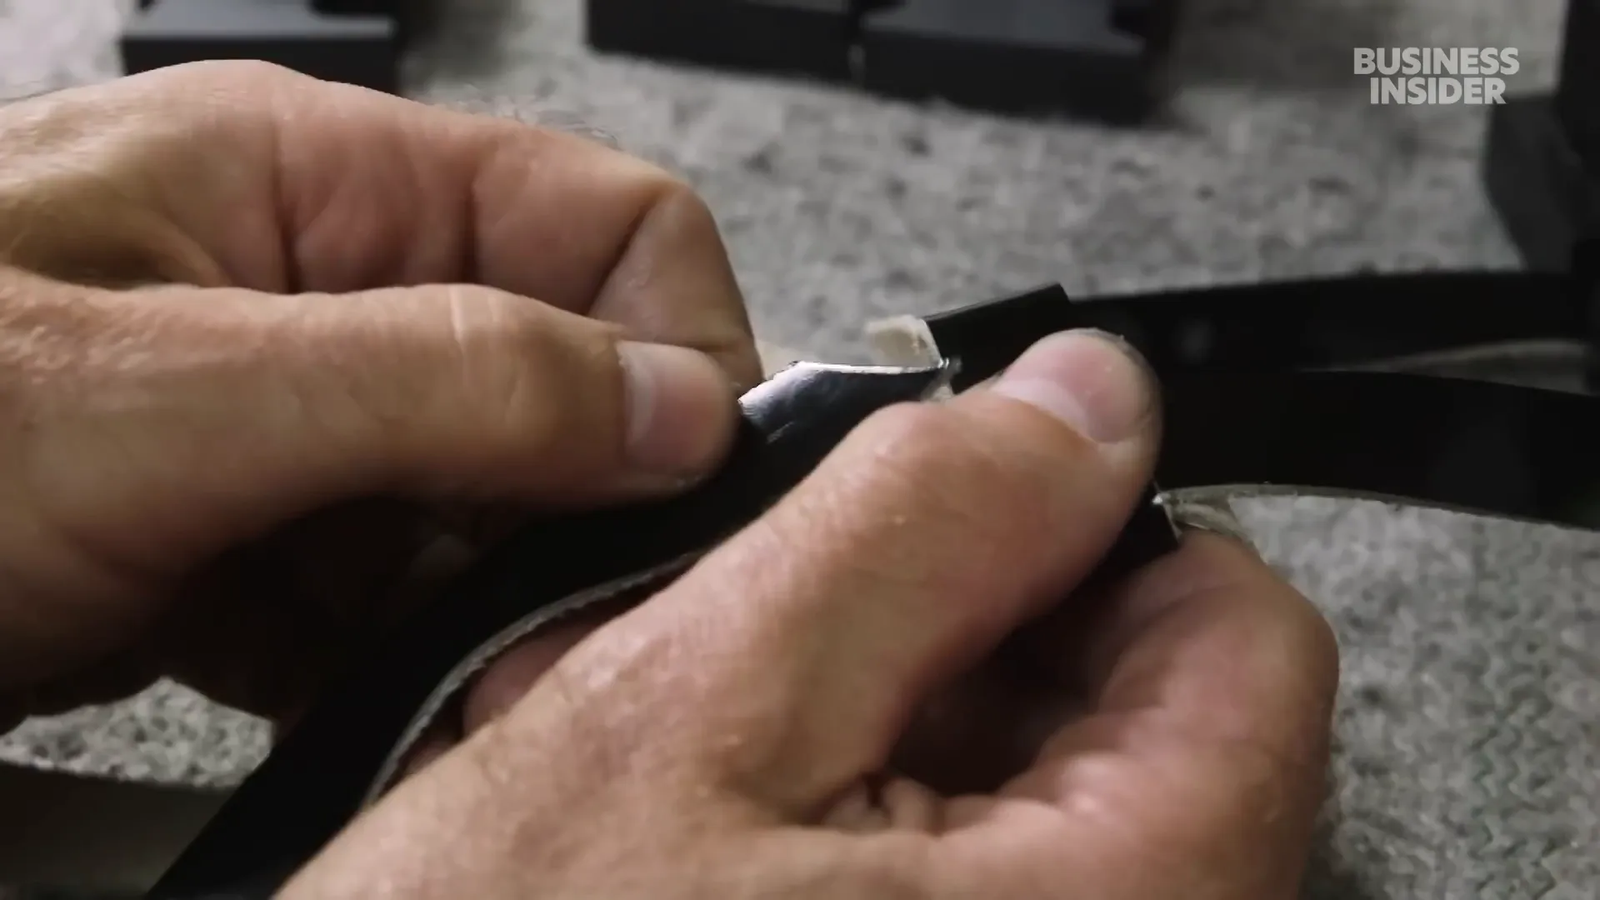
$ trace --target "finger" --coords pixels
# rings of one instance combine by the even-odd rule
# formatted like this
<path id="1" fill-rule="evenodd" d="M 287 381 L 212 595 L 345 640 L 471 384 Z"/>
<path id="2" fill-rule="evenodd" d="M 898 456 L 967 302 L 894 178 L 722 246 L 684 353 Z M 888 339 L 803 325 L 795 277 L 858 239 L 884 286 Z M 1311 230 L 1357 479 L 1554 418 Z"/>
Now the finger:
<path id="1" fill-rule="evenodd" d="M 1045 609 L 1091 569 L 1115 538 L 1150 474 L 1158 429 L 1152 380 L 1116 343 L 1079 332 L 1046 340 L 1022 357 L 993 390 L 965 394 L 946 404 L 907 406 L 884 412 L 857 429 L 808 480 L 762 519 L 711 554 L 676 584 L 571 653 L 558 680 L 566 691 L 628 691 L 631 699 L 568 695 L 563 704 L 619 733 L 651 732 L 659 768 L 710 766 L 708 777 L 735 782 L 789 813 L 803 815 L 858 776 L 882 765 L 912 710 L 931 688 L 980 658 L 1018 624 Z M 529 694 L 528 707 L 537 708 L 544 684 Z"/>
<path id="2" fill-rule="evenodd" d="M 396 284 L 477 282 L 623 325 L 632 339 L 695 347 L 714 356 L 736 380 L 752 384 L 761 375 L 744 306 L 713 217 L 691 188 L 657 167 L 575 135 L 427 105 L 254 62 L 220 61 L 173 67 L 29 101 L 0 118 L 0 140 L 8 149 L 8 171 L 0 177 L 0 204 L 30 209 L 27 232 L 4 236 L 10 261 L 64 277 L 173 280 L 209 286 L 229 284 L 278 293 L 300 291 L 340 293 Z"/>
<path id="3" fill-rule="evenodd" d="M 463 709 L 465 733 L 470 734 L 502 715 L 519 701 L 543 675 L 556 665 L 572 648 L 599 628 L 604 621 L 595 616 L 581 616 L 571 621 L 553 626 L 507 651 L 485 670 L 467 694 Z"/>
<path id="4" fill-rule="evenodd" d="M 1319 764 L 1328 747 L 1330 713 L 1338 678 L 1338 647 L 1326 620 L 1308 600 L 1279 576 L 1246 545 L 1219 535 L 1191 532 L 1179 552 L 1156 563 L 1113 591 L 1108 607 L 1110 613 L 1080 658 L 1087 682 L 1094 691 L 1094 716 L 1142 715 L 1157 718 L 1195 741 L 1255 748 L 1260 754 L 1295 764 Z M 1057 737 L 1050 752 L 1071 754 L 1076 739 L 1071 727 Z"/>
<path id="5" fill-rule="evenodd" d="M 981 665 L 943 686 L 919 706 L 896 747 L 890 763 L 896 771 L 946 796 L 995 790 L 1032 765 L 1042 743 L 1079 710 L 1072 697 L 1054 683 L 1041 680 L 1013 658 L 1016 654 L 1004 645 Z"/>
<path id="6" fill-rule="evenodd" d="M 56 527 L 125 564 L 161 560 L 183 564 L 301 512 L 356 495 L 396 493 L 453 498 L 504 497 L 550 505 L 628 499 L 671 492 L 714 469 L 730 441 L 737 414 L 731 387 L 721 369 L 698 351 L 621 340 L 615 327 L 489 289 L 462 286 L 386 290 L 336 297 L 263 295 L 245 291 L 156 288 L 137 292 L 39 293 L 39 321 L 73 349 L 72 382 L 56 379 L 32 430 L 27 477 Z M 107 440 L 120 450 L 113 458 L 102 452 Z"/>
<path id="7" fill-rule="evenodd" d="M 456 704 L 451 704 L 416 742 L 403 767 L 407 777 L 415 774 L 446 754 L 462 740 L 497 719 L 517 701 L 576 644 L 603 624 L 594 616 L 581 616 L 571 621 L 552 626 L 521 642 L 496 658 L 478 677 Z"/>
<path id="8" fill-rule="evenodd" d="M 1109 623 L 1091 642 L 1084 672 L 1099 688 L 1092 714 L 1065 727 L 1048 743 L 1037 765 L 1007 786 L 998 798 L 969 798 L 952 803 L 944 812 L 951 877 L 1036 879 L 1050 872 L 1070 872 L 1086 893 L 1097 896 L 1188 896 L 1195 884 L 1211 885 L 1213 896 L 1289 896 L 1297 886 L 1324 791 L 1332 709 L 1338 676 L 1337 649 L 1326 622 L 1306 600 L 1242 545 L 1221 536 L 1191 533 L 1180 552 L 1157 562 L 1114 592 Z M 1016 799 L 1043 801 L 1061 812 L 1053 816 L 1020 815 Z M 1149 866 L 1153 847 L 1166 865 Z"/>

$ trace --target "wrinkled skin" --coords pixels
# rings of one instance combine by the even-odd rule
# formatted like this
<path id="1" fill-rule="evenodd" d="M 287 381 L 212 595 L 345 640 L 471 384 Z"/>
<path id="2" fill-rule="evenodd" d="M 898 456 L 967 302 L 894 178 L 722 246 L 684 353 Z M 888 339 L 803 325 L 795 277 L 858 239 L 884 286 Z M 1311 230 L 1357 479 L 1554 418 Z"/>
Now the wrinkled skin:
<path id="1" fill-rule="evenodd" d="M 168 674 L 233 704 L 291 723 L 334 662 L 428 594 L 430 577 L 457 567 L 506 511 L 573 509 L 677 491 L 714 470 L 728 448 L 738 391 L 760 376 L 747 316 L 711 214 L 687 187 L 654 167 L 580 138 L 424 106 L 251 63 L 188 66 L 39 98 L 0 110 L 0 586 L 0 705 L 20 716 L 123 695 Z M 292 898 L 1042 898 L 1260 900 L 1295 896 L 1323 789 L 1337 653 L 1323 619 L 1246 547 L 1218 535 L 1190 534 L 1179 551 L 1108 590 L 1072 592 L 1113 539 L 1149 477 L 1160 438 L 1160 402 L 1138 362 L 1102 336 L 1069 333 L 1042 341 L 995 384 L 943 403 L 891 408 L 867 421 L 795 492 L 664 591 L 608 623 L 578 620 L 515 648 L 477 682 L 456 727 L 434 734 L 397 790 L 354 823 L 284 890 Z"/>

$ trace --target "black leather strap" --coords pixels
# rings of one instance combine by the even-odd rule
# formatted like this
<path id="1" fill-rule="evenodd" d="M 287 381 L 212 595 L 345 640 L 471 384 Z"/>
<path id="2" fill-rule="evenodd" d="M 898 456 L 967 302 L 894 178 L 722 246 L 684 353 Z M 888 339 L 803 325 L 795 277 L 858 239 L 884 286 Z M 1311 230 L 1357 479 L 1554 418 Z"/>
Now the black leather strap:
<path id="1" fill-rule="evenodd" d="M 1588 271 L 1582 275 L 1500 272 L 1398 274 L 1172 290 L 1137 295 L 1072 299 L 1058 284 L 924 318 L 941 352 L 964 363 L 954 385 L 962 389 L 981 379 L 972 375 L 999 371 L 1040 335 L 1072 328 L 1096 328 L 1122 336 L 1140 350 L 1157 370 L 1165 373 L 1234 371 L 1261 372 L 1350 366 L 1401 357 L 1489 345 L 1543 341 L 1590 341 Z"/>
<path id="2" fill-rule="evenodd" d="M 1168 492 L 1233 486 L 1245 493 L 1294 493 L 1371 498 L 1600 531 L 1600 399 L 1587 395 L 1467 380 L 1394 373 L 1306 372 L 1265 375 L 1203 374 L 1170 379 L 1165 388 L 1165 429 L 1157 479 Z"/>

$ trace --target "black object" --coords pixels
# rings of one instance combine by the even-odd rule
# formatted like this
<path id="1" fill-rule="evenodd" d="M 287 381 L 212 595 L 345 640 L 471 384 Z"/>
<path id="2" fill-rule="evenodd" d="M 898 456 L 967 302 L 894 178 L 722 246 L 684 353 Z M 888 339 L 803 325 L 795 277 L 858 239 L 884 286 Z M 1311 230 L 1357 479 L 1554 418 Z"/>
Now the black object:
<path id="1" fill-rule="evenodd" d="M 221 59 L 254 59 L 275 63 L 321 79 L 348 83 L 392 93 L 399 91 L 401 51 L 411 23 L 409 0 L 141 0 L 141 9 L 131 17 L 119 40 L 124 73 L 131 74 L 194 61 Z"/>
<path id="2" fill-rule="evenodd" d="M 1589 333 L 1587 291 L 1577 274 L 1506 272 L 1438 272 L 1350 278 L 1331 278 L 1160 291 L 1135 295 L 1072 300 L 1059 285 L 1048 286 L 999 302 L 983 303 L 923 318 L 940 351 L 965 363 L 953 384 L 963 389 L 1016 357 L 1039 335 L 1070 328 L 1096 328 L 1119 335 L 1135 346 L 1158 372 L 1285 371 L 1294 369 L 1345 366 L 1509 342 L 1558 341 L 1585 343 Z"/>
<path id="3" fill-rule="evenodd" d="M 1280 485 L 1305 494 L 1399 499 L 1411 504 L 1600 532 L 1600 471 L 1593 466 L 1600 453 L 1600 399 L 1590 395 L 1468 380 L 1399 373 L 1320 371 L 1267 375 L 1239 372 L 1184 376 L 1165 385 L 1164 443 L 1156 480 L 1167 490 L 1206 485 Z"/>
<path id="4" fill-rule="evenodd" d="M 684 496 L 657 503 L 526 525 L 451 591 L 408 623 L 321 701 L 243 785 L 148 896 L 158 900 L 265 899 L 392 781 L 396 764 L 418 732 L 496 649 L 582 606 L 631 603 L 668 582 L 705 551 L 767 508 L 810 471 L 858 422 L 884 405 L 923 398 L 956 375 L 966 384 L 993 375 L 1036 338 L 1059 329 L 1090 325 L 1120 330 L 1146 349 L 1164 389 L 1164 445 L 1155 480 L 1163 492 L 1218 485 L 1282 485 L 1304 492 L 1382 497 L 1600 531 L 1600 400 L 1592 396 L 1414 375 L 1302 370 L 1510 338 L 1585 341 L 1584 296 L 1558 276 L 1510 272 L 1428 276 L 1377 276 L 1292 285 L 1274 303 L 1271 284 L 1075 302 L 1055 286 L 925 319 L 947 363 L 929 368 L 876 369 L 801 363 L 751 391 L 741 400 L 746 421 L 729 463 L 717 477 Z M 1095 577 L 1108 579 L 1173 549 L 1176 538 L 1161 506 L 1151 501 L 1141 506 Z M 1161 349 L 1180 313 L 1207 319 L 1219 339 L 1206 351 L 1163 357 Z M 1279 310 L 1259 322 L 1237 321 L 1268 308 Z M 602 540 L 611 551 L 602 558 L 585 549 Z M 1435 315 L 1445 303 L 1456 315 Z"/>
<path id="5" fill-rule="evenodd" d="M 1600 181 L 1593 172 L 1600 168 L 1600 155 L 1591 161 L 1580 156 L 1557 111 L 1553 96 L 1514 97 L 1491 109 L 1485 160 L 1485 183 L 1490 200 L 1526 266 L 1536 270 L 1560 270 L 1568 264 L 1566 249 L 1581 238 L 1600 235 Z"/>
<path id="6" fill-rule="evenodd" d="M 873 92 L 916 99 L 941 98 L 965 106 L 1005 112 L 1062 112 L 1120 122 L 1136 121 L 1147 114 L 1159 98 L 1156 73 L 1172 34 L 1176 0 L 686 0 L 672 4 L 644 0 L 588 0 L 587 38 L 596 50 L 772 74 L 794 74 L 834 82 L 855 83 Z"/>
<path id="7" fill-rule="evenodd" d="M 854 38 L 853 0 L 683 0 L 669 3 L 658 0 L 587 0 L 586 40 L 594 49 L 752 72 L 801 75 L 833 82 L 850 79 L 849 49 Z"/>
<path id="8" fill-rule="evenodd" d="M 1485 155 L 1484 179 L 1492 203 L 1527 267 L 1546 270 L 1563 269 L 1568 263 L 1568 248 L 1581 239 L 1600 236 L 1600 62 L 1589 55 L 1600 40 L 1600 0 L 1569 0 L 1565 23 L 1559 84 L 1553 93 L 1508 98 L 1504 104 L 1491 107 Z"/>
<path id="9" fill-rule="evenodd" d="M 1137 121 L 1147 115 L 1157 99 L 1154 66 L 1170 38 L 1172 3 L 1161 0 L 909 0 L 894 7 L 867 14 L 861 27 L 860 48 L 862 83 L 868 90 L 916 99 L 936 97 L 963 105 L 1004 112 L 1065 111 L 1112 121 Z"/>

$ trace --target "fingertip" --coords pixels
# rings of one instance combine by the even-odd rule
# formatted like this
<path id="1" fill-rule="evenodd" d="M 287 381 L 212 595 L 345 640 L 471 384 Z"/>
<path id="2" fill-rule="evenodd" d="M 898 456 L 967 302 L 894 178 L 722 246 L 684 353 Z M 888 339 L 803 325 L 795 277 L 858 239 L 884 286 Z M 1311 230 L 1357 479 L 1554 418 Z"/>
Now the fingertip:
<path id="1" fill-rule="evenodd" d="M 1121 618 L 1125 627 L 1133 629 L 1192 597 L 1220 591 L 1250 591 L 1258 593 L 1264 584 L 1276 596 L 1278 576 L 1247 542 L 1210 531 L 1183 530 L 1178 550 L 1159 559 L 1135 574 L 1119 589 Z M 1283 585 L 1284 589 L 1293 592 L 1291 587 Z"/>
<path id="2" fill-rule="evenodd" d="M 1285 641 L 1293 671 L 1298 673 L 1313 696 L 1318 697 L 1331 709 L 1340 675 L 1340 648 L 1336 628 L 1318 605 L 1263 558 L 1252 544 L 1237 537 L 1206 531 L 1191 531 L 1184 535 L 1184 544 L 1195 547 L 1193 552 L 1203 569 L 1196 579 L 1203 579 L 1208 572 L 1222 584 L 1232 572 L 1240 591 L 1254 598 L 1258 617 L 1276 623 Z"/>
<path id="3" fill-rule="evenodd" d="M 1137 439 L 1154 437 L 1158 405 L 1157 382 L 1142 359 L 1127 343 L 1099 331 L 1081 330 L 1058 333 L 1038 341 L 1013 363 L 992 387 L 993 392 L 1024 402 L 1051 416 L 1098 445 L 1115 445 Z"/>
<path id="4" fill-rule="evenodd" d="M 1241 537 L 1208 530 L 1191 530 L 1184 533 L 1179 553 L 1171 556 L 1173 570 L 1166 579 L 1167 604 L 1182 602 L 1184 596 L 1230 588 L 1236 595 L 1248 598 L 1257 615 L 1271 618 L 1299 644 L 1309 671 L 1325 676 L 1322 680 L 1336 683 L 1338 675 L 1338 640 L 1333 625 L 1314 602 L 1291 583 L 1260 555 L 1253 545 Z M 1151 592 L 1159 598 L 1161 590 Z"/>
<path id="5" fill-rule="evenodd" d="M 736 390 L 724 369 L 708 355 L 696 350 L 672 345 L 625 341 L 618 343 L 618 357 L 624 373 L 625 452 L 628 463 L 649 477 L 681 482 L 693 482 L 709 474 L 722 459 L 730 445 L 737 416 Z"/>
<path id="6" fill-rule="evenodd" d="M 1179 716 L 1206 722 L 1206 731 L 1242 736 L 1298 757 L 1316 757 L 1325 752 L 1339 677 L 1339 650 L 1332 624 L 1308 598 L 1276 572 L 1246 543 L 1214 533 L 1188 532 L 1179 551 L 1154 563 L 1114 591 L 1111 618 L 1093 641 L 1085 660 L 1089 683 L 1099 685 L 1102 709 L 1132 709 L 1155 705 L 1168 706 Z"/>

